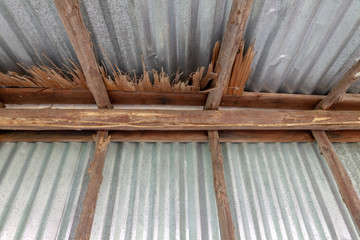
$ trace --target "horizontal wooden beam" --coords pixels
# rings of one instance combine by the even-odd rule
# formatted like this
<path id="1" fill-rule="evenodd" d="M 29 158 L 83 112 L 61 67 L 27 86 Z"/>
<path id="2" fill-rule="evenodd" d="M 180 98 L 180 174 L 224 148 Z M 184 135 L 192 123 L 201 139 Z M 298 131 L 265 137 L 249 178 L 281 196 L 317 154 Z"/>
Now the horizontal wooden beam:
<path id="1" fill-rule="evenodd" d="M 229 142 L 233 143 L 250 142 L 315 142 L 315 141 L 310 131 L 304 130 L 225 130 L 223 131 L 219 131 L 220 142 Z M 208 142 L 207 131 L 149 131 L 110 131 L 111 138 L 111 142 Z M 22 131 L 2 130 L 0 133 L 0 142 L 90 142 L 94 141 L 93 136 L 96 131 L 73 131 L 69 130 L 61 131 Z M 346 130 L 342 131 L 326 131 L 328 137 L 331 142 L 360 142 L 360 130 Z"/>
<path id="2" fill-rule="evenodd" d="M 0 101 L 6 104 L 95 104 L 94 98 L 89 90 L 85 89 L 48 89 L 26 88 L 0 88 Z M 221 107 L 235 107 L 258 108 L 272 108 L 287 109 L 310 110 L 314 109 L 317 105 L 325 96 L 321 95 L 288 94 L 270 93 L 261 93 L 245 92 L 242 96 L 228 95 L 222 97 Z M 207 95 L 204 93 L 169 93 L 147 92 L 125 92 L 111 89 L 108 93 L 113 104 L 140 105 L 170 105 L 193 106 L 204 106 Z M 360 109 L 360 94 L 346 94 L 342 101 L 334 105 L 331 109 L 342 110 L 356 110 Z"/>
<path id="3" fill-rule="evenodd" d="M 0 129 L 3 130 L 165 130 L 265 130 L 356 130 L 360 129 L 360 111 L 336 111 L 314 110 L 256 110 L 252 109 L 230 110 L 210 110 L 206 111 L 198 110 L 119 110 L 115 109 L 107 110 L 102 109 L 96 110 L 50 109 L 0 109 Z"/>

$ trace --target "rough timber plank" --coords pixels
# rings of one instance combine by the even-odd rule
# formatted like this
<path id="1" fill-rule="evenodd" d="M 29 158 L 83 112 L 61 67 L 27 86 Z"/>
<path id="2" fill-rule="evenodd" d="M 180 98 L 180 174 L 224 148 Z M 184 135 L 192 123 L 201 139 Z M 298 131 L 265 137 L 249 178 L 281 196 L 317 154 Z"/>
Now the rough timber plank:
<path id="1" fill-rule="evenodd" d="M 245 29 L 248 17 L 249 17 L 253 1 L 254 0 L 233 0 L 233 1 L 229 16 L 225 30 L 224 36 L 219 53 L 219 56 L 216 63 L 215 72 L 218 75 L 215 79 L 216 85 L 215 89 L 209 93 L 204 109 L 209 110 L 209 109 L 214 110 L 219 107 L 224 89 L 227 84 L 227 81 L 229 81 L 231 72 L 234 62 L 240 43 L 243 34 Z"/>
<path id="2" fill-rule="evenodd" d="M 256 110 L 252 109 L 230 110 L 210 110 L 206 111 L 198 110 L 124 110 L 112 109 L 108 110 L 100 109 L 96 110 L 86 109 L 0 109 L 0 129 L 3 130 L 165 130 L 163 129 L 172 130 L 356 130 L 360 129 L 360 111 L 336 111 L 314 110 Z"/>
<path id="3" fill-rule="evenodd" d="M 85 76 L 88 87 L 92 93 L 97 104 L 100 109 L 107 108 L 111 108 L 111 104 L 107 92 L 105 85 L 99 71 L 97 62 L 93 48 L 93 46 L 90 35 L 90 32 L 87 30 L 82 18 L 79 7 L 80 0 L 55 0 L 55 4 L 65 29 L 75 51 Z"/>
<path id="4" fill-rule="evenodd" d="M 328 109 L 333 105 L 338 102 L 342 100 L 345 94 L 348 89 L 356 80 L 360 78 L 360 61 L 358 61 L 355 65 L 351 67 L 342 79 L 330 92 L 317 106 L 316 109 L 324 109 L 324 110 Z"/>
<path id="5" fill-rule="evenodd" d="M 324 131 L 319 131 L 313 130 L 312 133 L 318 144 L 321 153 L 326 160 L 336 181 L 341 195 L 359 230 L 360 230 L 360 200 L 348 175 L 346 171 L 338 157 L 335 150 L 332 145 L 328 137 Z M 332 107 L 336 103 L 342 100 L 346 92 L 353 82 L 360 78 L 360 60 L 354 66 L 350 68 L 343 78 L 317 106 L 316 109 L 321 109 L 326 110 Z"/>
<path id="6" fill-rule="evenodd" d="M 326 131 L 311 131 L 316 140 L 318 144 L 321 153 L 324 157 L 335 179 L 341 195 L 343 200 L 350 212 L 353 217 L 358 229 L 360 229 L 360 200 L 347 173 L 345 169 L 341 163 L 325 132 Z"/>
<path id="7" fill-rule="evenodd" d="M 108 135 L 108 131 L 99 131 L 96 136 L 95 143 L 96 141 L 96 148 L 94 156 L 94 159 L 91 163 L 87 171 L 89 175 L 89 182 L 88 187 L 84 201 L 80 218 L 78 226 L 76 230 L 76 234 L 75 239 L 80 240 L 88 240 L 90 237 L 95 211 L 96 204 L 99 190 L 103 179 L 102 173 L 107 150 L 110 139 Z"/>
<path id="8" fill-rule="evenodd" d="M 208 131 L 209 139 L 209 145 L 211 154 L 212 162 L 213 178 L 215 194 L 216 199 L 219 222 L 221 233 L 221 239 L 236 239 L 235 236 L 234 225 L 232 220 L 230 207 L 228 198 L 227 193 L 225 179 L 224 174 L 223 157 L 221 147 L 219 142 L 219 138 L 218 131 Z"/>
<path id="9" fill-rule="evenodd" d="M 0 88 L 0 101 L 6 104 L 95 104 L 94 98 L 88 89 L 56 89 L 22 88 Z M 288 94 L 274 93 L 263 93 L 245 92 L 240 96 L 236 96 L 226 95 L 222 97 L 220 107 L 237 107 L 260 108 L 295 109 L 300 110 L 313 110 L 317 105 L 325 96 L 321 95 Z M 117 90 L 108 90 L 109 96 L 113 104 L 142 105 L 170 105 L 193 106 L 204 106 L 207 95 L 204 93 L 168 93 L 146 92 L 125 92 Z M 343 100 L 333 105 L 330 109 L 343 110 L 360 110 L 360 94 L 345 94 Z"/>

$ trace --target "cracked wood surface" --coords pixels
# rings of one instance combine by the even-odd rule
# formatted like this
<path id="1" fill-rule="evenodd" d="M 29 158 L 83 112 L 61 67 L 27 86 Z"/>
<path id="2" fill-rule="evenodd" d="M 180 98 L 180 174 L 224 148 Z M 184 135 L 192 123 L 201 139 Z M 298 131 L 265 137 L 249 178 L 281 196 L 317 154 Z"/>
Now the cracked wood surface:
<path id="1" fill-rule="evenodd" d="M 100 109 L 107 108 L 112 108 L 105 84 L 100 74 L 91 39 L 90 34 L 85 25 L 81 16 L 79 5 L 81 0 L 54 0 L 55 4 L 62 22 L 73 47 L 85 76 L 87 85 Z"/>

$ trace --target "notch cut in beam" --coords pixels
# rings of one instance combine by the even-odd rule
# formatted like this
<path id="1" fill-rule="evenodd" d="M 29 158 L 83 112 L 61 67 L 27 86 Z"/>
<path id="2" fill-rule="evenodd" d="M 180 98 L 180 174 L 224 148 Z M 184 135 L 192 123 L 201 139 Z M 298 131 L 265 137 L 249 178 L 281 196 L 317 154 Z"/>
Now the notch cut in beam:
<path id="1" fill-rule="evenodd" d="M 101 109 L 108 108 L 112 108 L 107 91 L 99 70 L 93 47 L 93 44 L 91 40 L 90 33 L 87 29 L 83 21 L 79 8 L 80 0 L 55 0 L 55 4 L 68 36 L 71 42 L 85 76 L 87 85 L 93 96 L 97 105 Z"/>
<path id="2" fill-rule="evenodd" d="M 112 109 L 108 110 L 98 109 L 100 110 L 38 109 L 0 109 L 0 129 L 3 130 L 165 130 L 265 130 L 356 130 L 360 129 L 360 111 L 343 111 L 307 110 L 302 111 L 296 110 L 243 110 L 210 110 L 206 111 L 198 110 L 118 110 Z"/>
<path id="3" fill-rule="evenodd" d="M 95 141 L 96 143 L 96 147 L 94 156 L 94 160 L 91 162 L 87 172 L 89 175 L 89 182 L 81 213 L 79 222 L 78 226 L 76 230 L 76 234 L 75 239 L 80 240 L 87 240 L 90 238 L 93 222 L 98 194 L 103 178 L 102 173 L 107 150 L 110 141 L 110 137 L 108 135 L 108 131 L 99 131 L 96 135 Z"/>

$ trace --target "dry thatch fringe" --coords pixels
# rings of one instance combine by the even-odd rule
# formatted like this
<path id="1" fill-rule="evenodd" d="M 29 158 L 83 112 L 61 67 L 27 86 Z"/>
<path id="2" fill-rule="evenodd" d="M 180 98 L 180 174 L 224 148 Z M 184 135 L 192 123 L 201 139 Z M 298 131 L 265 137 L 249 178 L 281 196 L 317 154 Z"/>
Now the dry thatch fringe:
<path id="1" fill-rule="evenodd" d="M 159 92 L 190 92 L 211 91 L 209 84 L 216 76 L 214 72 L 220 48 L 220 43 L 218 40 L 213 49 L 212 59 L 204 77 L 205 67 L 201 67 L 189 75 L 186 81 L 181 81 L 179 77 L 183 74 L 178 70 L 175 74 L 169 76 L 162 68 L 160 72 L 154 70 L 150 71 L 146 70 L 143 58 L 142 60 L 143 74 L 138 78 L 135 73 L 133 78 L 123 72 L 117 67 L 113 67 L 109 61 L 111 67 L 112 75 L 108 74 L 105 68 L 99 65 L 100 72 L 108 90 Z M 0 87 L 19 87 L 42 88 L 58 88 L 62 89 L 77 88 L 86 88 L 86 79 L 80 66 L 70 60 L 71 68 L 65 66 L 66 70 L 58 69 L 48 58 L 47 60 L 54 66 L 35 66 L 25 69 L 29 74 L 22 76 L 14 72 L 10 72 L 6 74 L 0 72 Z M 231 77 L 228 87 L 223 92 L 227 94 L 241 94 L 245 83 L 251 73 L 251 63 L 254 57 L 254 42 L 243 57 L 244 43 L 242 40 L 240 47 L 239 52 L 236 58 Z M 152 74 L 152 82 L 149 74 Z"/>
<path id="2" fill-rule="evenodd" d="M 129 74 L 124 73 L 117 67 L 113 67 L 109 61 L 112 71 L 112 78 L 103 67 L 100 67 L 100 71 L 106 85 L 109 90 L 136 91 L 159 92 L 200 92 L 201 81 L 203 80 L 203 74 L 205 70 L 205 67 L 201 67 L 196 70 L 196 72 L 190 74 L 186 80 L 181 82 L 180 77 L 182 74 L 179 70 L 175 73 L 173 78 L 163 71 L 163 67 L 160 72 L 154 70 L 150 71 L 146 70 L 146 68 L 143 59 L 142 60 L 143 73 L 138 79 L 134 73 L 134 77 L 130 77 Z M 153 84 L 150 78 L 150 73 L 152 73 L 153 79 Z"/>
<path id="3" fill-rule="evenodd" d="M 59 88 L 63 89 L 76 88 L 86 88 L 86 83 L 84 75 L 80 67 L 69 59 L 69 61 L 72 65 L 72 69 L 66 67 L 68 71 L 65 71 L 58 68 L 51 62 L 53 65 L 53 67 L 45 66 L 33 66 L 27 69 L 20 65 L 29 75 L 20 75 L 14 72 L 9 72 L 6 74 L 0 72 L 0 87 L 19 87 L 42 88 Z M 70 79 L 67 74 L 72 77 Z"/>
<path id="4" fill-rule="evenodd" d="M 247 51 L 244 56 L 244 46 L 245 44 L 243 40 L 242 40 L 240 44 L 238 52 L 236 57 L 235 60 L 230 79 L 227 86 L 224 90 L 224 94 L 229 95 L 240 95 L 243 93 L 245 85 L 247 81 L 253 70 L 251 67 L 252 62 L 255 55 L 254 49 L 255 41 L 251 43 Z"/>

